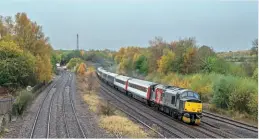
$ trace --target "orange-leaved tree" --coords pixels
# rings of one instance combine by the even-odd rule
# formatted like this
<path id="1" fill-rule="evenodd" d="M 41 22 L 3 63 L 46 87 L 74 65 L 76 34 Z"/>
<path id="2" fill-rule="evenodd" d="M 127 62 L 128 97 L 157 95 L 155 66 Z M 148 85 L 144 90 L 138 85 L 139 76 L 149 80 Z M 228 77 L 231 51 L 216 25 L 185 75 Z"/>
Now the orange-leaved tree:
<path id="1" fill-rule="evenodd" d="M 82 75 L 85 74 L 86 70 L 86 64 L 82 62 L 82 63 L 79 64 L 77 71 L 77 73 Z"/>

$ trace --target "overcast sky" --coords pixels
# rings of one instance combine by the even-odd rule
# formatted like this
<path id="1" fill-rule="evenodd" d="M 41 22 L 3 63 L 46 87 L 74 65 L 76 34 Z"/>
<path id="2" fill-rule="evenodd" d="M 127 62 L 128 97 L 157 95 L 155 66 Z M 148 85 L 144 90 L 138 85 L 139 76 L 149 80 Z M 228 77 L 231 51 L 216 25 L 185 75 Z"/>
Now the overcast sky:
<path id="1" fill-rule="evenodd" d="M 217 51 L 222 51 L 250 49 L 252 40 L 258 37 L 258 2 L 255 0 L 178 0 L 0 0 L 0 15 L 9 16 L 13 16 L 18 12 L 26 12 L 32 20 L 43 26 L 43 30 L 46 35 L 50 37 L 50 41 L 54 49 L 76 49 L 76 34 L 79 33 L 79 44 L 81 49 L 104 49 L 104 48 L 116 50 L 124 46 L 135 46 L 148 47 L 148 41 L 152 39 L 156 36 L 161 36 L 167 41 L 171 41 L 186 37 L 195 37 L 199 45 L 207 45 L 212 47 Z"/>

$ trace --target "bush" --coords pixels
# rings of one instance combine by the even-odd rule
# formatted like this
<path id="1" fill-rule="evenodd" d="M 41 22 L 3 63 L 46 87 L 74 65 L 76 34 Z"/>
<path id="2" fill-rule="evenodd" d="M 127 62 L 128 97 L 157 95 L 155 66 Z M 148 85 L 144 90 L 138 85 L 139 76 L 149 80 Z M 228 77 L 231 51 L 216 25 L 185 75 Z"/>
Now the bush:
<path id="1" fill-rule="evenodd" d="M 228 108 L 242 112 L 250 112 L 249 108 L 250 109 L 253 109 L 254 112 L 254 105 L 249 103 L 254 99 L 254 94 L 257 94 L 258 89 L 256 81 L 255 81 L 251 79 L 241 77 L 229 76 L 231 75 L 228 76 L 224 76 L 216 82 L 215 83 L 213 87 L 213 93 L 214 91 L 213 98 L 213 102 L 217 107 L 224 108 Z"/>
<path id="2" fill-rule="evenodd" d="M 213 91 L 212 86 L 213 86 L 212 84 L 212 80 L 207 74 L 201 75 L 203 74 L 197 74 L 193 76 L 192 75 L 191 88 L 191 89 L 198 93 L 199 93 L 200 97 L 201 95 L 201 100 L 204 102 L 208 102 L 210 99 L 211 94 L 212 96 L 212 89 Z"/>
<path id="3" fill-rule="evenodd" d="M 115 109 L 110 105 L 108 101 L 105 103 L 99 103 L 98 108 L 98 112 L 99 114 L 108 116 L 116 114 L 115 113 Z"/>
<path id="4" fill-rule="evenodd" d="M 232 91 L 233 93 L 235 82 L 236 84 L 236 80 L 231 76 L 227 76 L 227 77 L 221 79 L 215 82 L 214 86 L 213 87 L 213 98 L 212 102 L 218 107 L 223 108 L 228 108 L 229 106 L 229 97 L 231 94 Z"/>
<path id="5" fill-rule="evenodd" d="M 258 94 L 253 94 L 250 101 L 249 100 L 248 107 L 249 113 L 251 113 L 253 117 L 257 120 L 258 116 Z"/>
<path id="6" fill-rule="evenodd" d="M 253 73 L 253 74 L 252 78 L 257 81 L 258 81 L 258 68 L 256 68 Z"/>
<path id="7" fill-rule="evenodd" d="M 22 115 L 27 106 L 31 101 L 33 96 L 31 92 L 29 92 L 26 90 L 22 90 L 16 98 L 16 99 L 13 105 L 13 112 L 15 115 L 19 114 L 17 115 Z"/>
<path id="8" fill-rule="evenodd" d="M 70 59 L 70 60 L 67 64 L 67 68 L 70 69 L 74 68 L 76 66 L 78 66 L 76 65 L 83 62 L 83 60 L 79 58 L 74 58 Z"/>
<path id="9" fill-rule="evenodd" d="M 86 70 L 86 64 L 82 62 L 83 63 L 80 63 L 76 70 L 78 74 L 82 74 L 81 75 L 85 74 Z"/>
<path id="10" fill-rule="evenodd" d="M 234 110 L 237 110 L 241 112 L 249 112 L 249 105 L 248 107 L 249 101 L 250 101 L 254 98 L 251 97 L 253 97 L 252 95 L 257 93 L 257 83 L 250 79 L 247 79 L 237 78 L 236 84 L 234 86 L 234 90 L 232 91 L 229 99 L 230 103 L 230 108 Z"/>

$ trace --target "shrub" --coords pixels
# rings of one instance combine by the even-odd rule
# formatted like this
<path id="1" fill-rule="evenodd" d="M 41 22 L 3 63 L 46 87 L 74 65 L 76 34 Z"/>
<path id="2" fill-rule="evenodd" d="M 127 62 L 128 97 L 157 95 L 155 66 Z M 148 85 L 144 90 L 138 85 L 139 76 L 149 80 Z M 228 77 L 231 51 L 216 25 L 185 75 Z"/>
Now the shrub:
<path id="1" fill-rule="evenodd" d="M 252 78 L 257 81 L 258 81 L 258 68 L 256 68 L 253 73 L 253 74 Z"/>
<path id="2" fill-rule="evenodd" d="M 84 61 L 81 60 L 83 59 L 77 58 L 73 58 L 71 59 L 70 60 L 67 64 L 67 68 L 70 69 L 74 68 L 76 66 L 78 66 L 76 65 Z"/>
<path id="3" fill-rule="evenodd" d="M 27 106 L 31 101 L 33 96 L 31 92 L 29 92 L 26 90 L 22 90 L 16 98 L 16 99 L 13 105 L 13 112 L 15 115 L 19 114 L 17 115 L 21 115 Z"/>
<path id="4" fill-rule="evenodd" d="M 253 94 L 250 101 L 249 100 L 248 107 L 249 113 L 251 113 L 253 117 L 257 120 L 258 116 L 258 94 L 256 93 L 257 94 Z"/>
<path id="5" fill-rule="evenodd" d="M 212 92 L 212 81 L 207 74 L 201 75 L 202 74 L 197 74 L 193 76 L 192 75 L 191 88 L 191 89 L 198 93 L 199 93 L 200 97 L 201 95 L 201 100 L 204 102 L 208 102 L 209 100 L 209 98 Z"/>
<path id="6" fill-rule="evenodd" d="M 249 101 L 250 101 L 254 98 L 251 97 L 253 97 L 252 95 L 257 93 L 257 85 L 255 81 L 250 79 L 244 78 L 236 78 L 237 81 L 236 82 L 234 85 L 234 89 L 231 93 L 231 94 L 229 98 L 230 104 L 230 108 L 234 110 L 237 110 L 241 112 L 249 112 L 249 105 L 248 107 Z"/>
<path id="7" fill-rule="evenodd" d="M 86 71 L 86 67 L 85 63 L 81 62 L 83 63 L 80 63 L 76 71 L 78 72 L 76 73 L 83 75 Z"/>
<path id="8" fill-rule="evenodd" d="M 233 93 L 235 83 L 236 83 L 235 79 L 231 76 L 227 76 L 224 78 L 220 79 L 217 81 L 215 83 L 213 87 L 213 98 L 212 102 L 218 107 L 223 108 L 228 108 L 229 104 L 229 97 L 231 93 L 232 91 Z"/>
<path id="9" fill-rule="evenodd" d="M 185 78 L 182 76 L 174 76 L 176 77 L 172 80 L 171 85 L 179 87 L 186 88 L 190 89 L 191 87 L 191 80 L 189 78 Z"/>
<path id="10" fill-rule="evenodd" d="M 98 108 L 98 114 L 104 115 L 108 116 L 116 114 L 115 113 L 115 109 L 110 105 L 108 101 L 107 102 L 99 103 Z"/>
<path id="11" fill-rule="evenodd" d="M 222 76 L 222 78 L 215 82 L 214 86 L 213 87 L 213 102 L 217 107 L 224 108 L 228 108 L 242 112 L 249 112 L 249 109 L 253 109 L 254 112 L 253 104 L 250 104 L 250 101 L 254 99 L 254 94 L 257 94 L 258 89 L 256 81 L 247 78 L 241 77 L 237 77 L 229 75 L 230 76 Z"/>

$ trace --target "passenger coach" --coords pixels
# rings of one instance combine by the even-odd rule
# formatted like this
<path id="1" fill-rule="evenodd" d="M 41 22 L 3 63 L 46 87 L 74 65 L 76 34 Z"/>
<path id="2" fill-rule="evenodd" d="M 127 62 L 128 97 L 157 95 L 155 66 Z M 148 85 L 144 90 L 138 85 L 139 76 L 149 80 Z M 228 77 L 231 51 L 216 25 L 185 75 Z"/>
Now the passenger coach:
<path id="1" fill-rule="evenodd" d="M 143 80 L 135 79 L 133 78 L 128 81 L 128 85 L 127 90 L 126 90 L 129 95 L 135 97 L 133 98 L 141 99 L 145 101 L 150 105 L 150 96 L 154 88 L 157 83 L 147 81 Z"/>
<path id="2" fill-rule="evenodd" d="M 128 86 L 128 80 L 132 79 L 131 78 L 126 76 L 121 75 L 117 75 L 119 76 L 116 76 L 114 81 L 114 85 L 117 90 L 120 90 L 126 93 L 128 92 L 126 91 Z"/>

